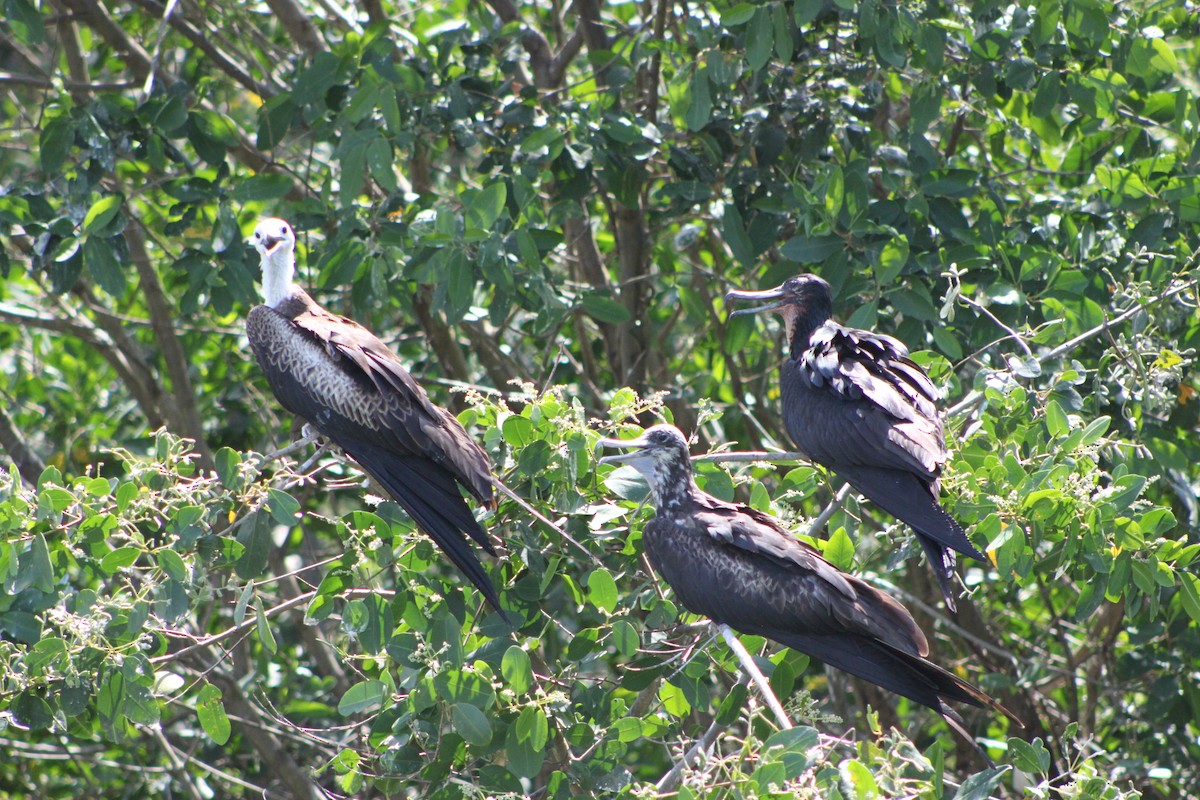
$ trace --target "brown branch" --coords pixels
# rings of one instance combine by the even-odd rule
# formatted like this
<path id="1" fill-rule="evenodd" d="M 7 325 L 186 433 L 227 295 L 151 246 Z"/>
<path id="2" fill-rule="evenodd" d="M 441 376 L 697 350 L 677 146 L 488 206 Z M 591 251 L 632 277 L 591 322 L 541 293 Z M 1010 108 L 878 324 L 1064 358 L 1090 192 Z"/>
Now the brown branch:
<path id="1" fill-rule="evenodd" d="M 260 725 L 247 724 L 240 727 L 240 733 L 248 739 L 260 755 L 264 765 L 286 788 L 289 797 L 295 800 L 323 800 L 328 796 L 307 776 L 311 773 L 294 760 L 285 748 L 282 740 L 271 731 Z M 252 720 L 261 716 L 260 712 L 246 697 L 239 682 L 224 670 L 214 668 L 208 675 L 209 679 L 221 689 L 223 703 L 229 716 Z"/>
<path id="2" fill-rule="evenodd" d="M 661 48 L 654 50 L 651 56 L 645 90 L 648 94 L 645 113 L 647 119 L 653 124 L 657 124 L 657 117 L 659 98 L 658 92 L 661 75 Z M 655 13 L 653 41 L 663 41 L 668 13 L 671 7 L 671 0 L 658 0 L 658 5 Z"/>
<path id="3" fill-rule="evenodd" d="M 509 381 L 516 379 L 527 381 L 533 379 L 520 365 L 501 350 L 496 336 L 490 335 L 479 322 L 463 322 L 460 327 L 468 338 L 472 350 L 495 387 L 503 388 L 509 385 Z"/>
<path id="4" fill-rule="evenodd" d="M 429 297 L 431 290 L 429 286 L 422 286 L 412 299 L 414 311 L 421 327 L 426 334 L 436 357 L 442 368 L 444 377 L 466 382 L 472 378 L 460 345 L 451 332 L 448 325 L 432 312 Z"/>
<path id="5" fill-rule="evenodd" d="M 576 12 L 580 17 L 580 27 L 584 41 L 587 45 L 589 52 L 595 55 L 608 52 L 611 47 L 607 33 L 600 19 L 600 11 L 599 0 L 574 0 L 573 6 Z M 607 88 L 607 73 L 611 58 L 597 59 L 594 65 L 594 76 L 598 87 Z"/>
<path id="6" fill-rule="evenodd" d="M 82 19 L 111 47 L 116 51 L 137 79 L 139 84 L 143 83 L 155 70 L 151 57 L 141 45 L 129 37 L 98 0 L 56 0 Z M 167 79 L 162 74 L 155 74 L 155 80 L 162 85 L 168 85 Z"/>
<path id="7" fill-rule="evenodd" d="M 109 342 L 96 341 L 92 342 L 110 362 L 137 401 L 150 427 L 156 429 L 165 425 L 166 415 L 163 406 L 163 392 L 142 354 L 142 348 L 128 336 L 120 321 L 106 309 L 100 306 L 90 292 L 85 289 L 79 293 L 94 316 L 96 327 L 108 334 Z"/>
<path id="8" fill-rule="evenodd" d="M 193 26 L 180 12 L 172 13 L 167 22 L 214 62 L 214 65 L 246 88 L 264 98 L 270 98 L 276 94 L 275 89 L 254 79 L 247 70 L 208 38 L 204 33 Z M 165 13 L 165 6 L 155 0 L 132 0 L 137 4 L 158 15 Z"/>
<path id="9" fill-rule="evenodd" d="M 566 70 L 570 64 L 582 49 L 584 38 L 582 24 L 576 28 L 551 61 L 546 78 L 546 86 L 556 88 L 562 85 Z"/>
<path id="10" fill-rule="evenodd" d="M 79 339 L 95 349 L 117 373 L 123 385 L 129 388 L 151 427 L 160 427 L 163 423 L 158 389 L 135 348 L 125 351 L 101 328 L 86 318 L 81 322 L 55 317 L 44 317 L 33 314 L 0 307 L 0 320 L 5 320 L 22 327 L 30 327 L 64 333 Z"/>
<path id="11" fill-rule="evenodd" d="M 324 52 L 328 49 L 318 30 L 304 11 L 294 0 L 267 0 L 268 5 L 288 34 L 309 56 L 314 56 Z"/>
<path id="12" fill-rule="evenodd" d="M 74 100 L 78 103 L 86 103 L 88 92 L 85 88 L 90 80 L 86 62 L 82 53 L 83 48 L 76 27 L 67 16 L 63 16 L 56 24 L 57 33 L 71 79 L 70 91 Z"/>
<path id="13" fill-rule="evenodd" d="M 205 438 L 203 425 L 195 403 L 195 394 L 189 373 L 190 362 L 176 334 L 171 308 L 147 251 L 140 222 L 136 222 L 125 229 L 131 259 L 137 269 L 140 287 L 145 298 L 152 328 L 171 381 L 172 392 L 164 398 L 174 425 L 178 431 L 194 440 L 201 467 L 207 469 L 214 467 L 213 455 Z"/>
<path id="14" fill-rule="evenodd" d="M 133 81 L 119 82 L 80 82 L 73 80 L 64 80 L 61 84 L 74 93 L 77 90 L 93 92 L 120 91 L 129 89 L 137 85 Z M 6 72 L 0 72 L 0 84 L 23 86 L 29 86 L 41 89 L 55 88 L 55 82 L 47 78 Z"/>
<path id="15" fill-rule="evenodd" d="M 23 480 L 32 487 L 36 487 L 39 478 L 45 467 L 44 462 L 28 447 L 12 419 L 4 407 L 0 405 L 0 449 L 4 450 L 18 469 Z"/>
<path id="16" fill-rule="evenodd" d="M 541 88 L 551 88 L 555 85 L 550 82 L 554 57 L 549 43 L 540 31 L 524 23 L 513 0 L 488 0 L 488 4 L 499 19 L 506 24 L 518 24 L 522 29 L 521 42 L 529 56 L 533 68 L 535 85 Z"/>
<path id="17" fill-rule="evenodd" d="M 381 0 L 362 0 L 362 7 L 366 11 L 370 25 L 378 25 L 387 24 L 388 20 L 387 16 L 383 8 Z"/>

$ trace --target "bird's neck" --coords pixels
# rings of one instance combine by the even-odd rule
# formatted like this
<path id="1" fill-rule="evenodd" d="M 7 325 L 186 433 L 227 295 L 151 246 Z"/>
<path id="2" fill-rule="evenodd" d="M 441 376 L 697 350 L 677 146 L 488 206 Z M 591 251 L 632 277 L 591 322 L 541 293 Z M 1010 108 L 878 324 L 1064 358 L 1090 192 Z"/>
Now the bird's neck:
<path id="1" fill-rule="evenodd" d="M 830 314 L 829 310 L 817 308 L 800 310 L 794 307 L 785 307 L 783 313 L 786 331 L 786 337 L 790 347 L 790 354 L 793 359 L 798 359 L 811 345 L 811 339 L 815 331 L 828 321 Z"/>
<path id="2" fill-rule="evenodd" d="M 286 251 L 268 255 L 263 261 L 263 281 L 265 302 L 268 306 L 276 308 L 286 300 L 293 292 L 293 281 L 295 268 L 294 253 L 290 251 Z"/>
<path id="3" fill-rule="evenodd" d="M 654 479 L 649 482 L 654 497 L 656 509 L 661 513 L 666 514 L 681 511 L 692 501 L 699 490 L 695 483 L 689 462 L 682 464 L 660 464 Z"/>

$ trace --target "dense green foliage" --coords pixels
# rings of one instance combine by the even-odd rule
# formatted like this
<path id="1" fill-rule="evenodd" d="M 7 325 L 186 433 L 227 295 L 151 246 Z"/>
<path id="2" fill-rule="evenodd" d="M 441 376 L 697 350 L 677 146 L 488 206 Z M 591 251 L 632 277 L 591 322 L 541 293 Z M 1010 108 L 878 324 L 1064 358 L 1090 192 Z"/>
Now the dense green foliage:
<path id="1" fill-rule="evenodd" d="M 0 236 L 1 447 L 13 464 L 0 481 L 0 797 L 293 796 L 653 795 L 938 798 L 1058 797 L 1179 797 L 1200 795 L 1200 417 L 1195 370 L 1200 300 L 1200 17 L 1186 4 L 1048 0 L 1033 4 L 836 2 L 678 3 L 395 2 L 234 4 L 7 0 L 0 28 Z M 936 659 L 1002 700 L 1026 726 L 979 712 L 965 715 L 999 766 L 991 770 L 934 715 L 753 637 L 744 637 L 800 726 L 780 732 L 712 629 L 680 608 L 639 557 L 643 486 L 596 464 L 595 442 L 666 418 L 696 437 L 703 488 L 783 516 L 837 562 L 901 598 L 928 631 Z M 288 446 L 290 425 L 246 351 L 241 319 L 257 299 L 257 257 L 242 239 L 261 214 L 287 217 L 302 235 L 300 280 L 319 300 L 375 329 L 485 445 L 509 494 L 485 520 L 505 551 L 490 567 L 516 625 L 487 610 L 394 503 L 376 501 L 339 453 Z M 951 454 L 943 500 L 993 562 L 961 567 L 970 595 L 956 616 L 945 613 L 908 530 L 852 496 L 836 503 L 830 475 L 786 456 L 730 461 L 727 451 L 788 449 L 778 410 L 779 325 L 727 317 L 720 298 L 730 287 L 764 288 L 805 270 L 830 280 L 840 320 L 901 337 L 945 390 Z"/>

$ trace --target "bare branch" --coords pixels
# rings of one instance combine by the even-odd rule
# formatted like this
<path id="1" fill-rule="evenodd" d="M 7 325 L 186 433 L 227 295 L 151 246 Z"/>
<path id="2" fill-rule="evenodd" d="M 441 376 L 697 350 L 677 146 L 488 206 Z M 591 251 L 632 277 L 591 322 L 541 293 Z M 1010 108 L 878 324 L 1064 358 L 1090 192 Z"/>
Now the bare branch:
<path id="1" fill-rule="evenodd" d="M 293 0 L 267 0 L 268 5 L 288 34 L 310 56 L 314 56 L 324 52 L 328 49 L 318 30 L 301 7 Z"/>
<path id="2" fill-rule="evenodd" d="M 180 432 L 194 440 L 201 466 L 210 469 L 215 465 L 211 449 L 206 441 L 202 422 L 195 403 L 195 394 L 189 373 L 190 363 L 176 334 L 172 313 L 157 273 L 152 264 L 146 248 L 140 223 L 126 227 L 125 237 L 130 249 L 130 256 L 138 271 L 140 286 L 146 301 L 152 327 L 172 383 L 171 402 Z"/>
<path id="3" fill-rule="evenodd" d="M 781 728 L 790 730 L 793 726 L 782 705 L 771 688 L 766 678 L 759 669 L 751 656 L 728 625 L 721 623 L 715 623 L 718 630 L 730 648 L 738 658 L 744 671 L 749 674 L 759 690 L 766 705 L 770 708 Z"/>
<path id="4" fill-rule="evenodd" d="M 150 54 L 139 44 L 129 37 L 98 0 L 56 0 L 80 17 L 99 34 L 102 39 L 117 52 L 137 78 L 138 83 L 144 83 L 155 70 Z M 156 80 L 165 85 L 166 81 L 163 75 L 157 75 Z"/>
<path id="5" fill-rule="evenodd" d="M 35 488 L 39 477 L 45 468 L 44 462 L 28 447 L 5 407 L 0 406 L 0 447 L 7 453 L 20 472 L 22 479 Z"/>
<path id="6" fill-rule="evenodd" d="M 167 22 L 184 36 L 198 49 L 210 58 L 216 67 L 229 75 L 244 87 L 264 98 L 268 98 L 276 95 L 276 89 L 255 79 L 243 65 L 234 61 L 233 57 L 226 53 L 203 32 L 194 27 L 182 14 L 177 12 L 171 13 Z M 139 5 L 157 14 L 164 14 L 166 10 L 163 5 L 155 0 L 133 0 Z"/>

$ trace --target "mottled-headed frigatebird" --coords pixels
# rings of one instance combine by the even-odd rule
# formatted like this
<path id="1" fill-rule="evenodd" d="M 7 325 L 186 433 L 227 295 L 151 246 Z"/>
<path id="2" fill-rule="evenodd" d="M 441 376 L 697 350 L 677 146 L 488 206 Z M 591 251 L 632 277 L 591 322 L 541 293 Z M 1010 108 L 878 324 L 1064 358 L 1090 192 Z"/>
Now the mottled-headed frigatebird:
<path id="1" fill-rule="evenodd" d="M 960 715 L 945 702 L 951 700 L 1012 714 L 983 692 L 927 660 L 928 641 L 907 610 L 891 597 L 831 565 L 814 549 L 782 528 L 776 519 L 748 506 L 722 501 L 700 490 L 694 481 L 687 443 L 678 428 L 658 424 L 632 440 L 601 439 L 603 446 L 627 448 L 633 452 L 602 458 L 601 463 L 630 464 L 646 477 L 658 512 L 643 528 L 642 540 L 650 562 L 689 610 L 747 634 L 767 637 L 939 712 L 953 729 L 973 742 Z"/>
<path id="2" fill-rule="evenodd" d="M 783 419 L 791 439 L 806 457 L 843 477 L 854 489 L 914 529 L 935 574 L 949 610 L 956 610 L 952 582 L 956 551 L 983 561 L 985 556 L 971 543 L 961 526 L 939 505 L 939 478 L 947 457 L 942 423 L 935 405 L 939 395 L 926 373 L 908 357 L 908 349 L 893 337 L 841 326 L 831 321 L 831 293 L 829 284 L 818 276 L 805 273 L 767 291 L 730 291 L 725 300 L 766 302 L 758 307 L 734 311 L 731 316 L 775 310 L 783 317 L 790 354 L 780 368 Z"/>
<path id="3" fill-rule="evenodd" d="M 432 403 L 398 358 L 382 341 L 356 322 L 327 311 L 293 283 L 295 236 L 289 223 L 277 218 L 260 220 L 250 240 L 261 256 L 265 303 L 250 310 L 247 322 L 248 341 L 279 402 L 343 449 L 423 528 L 493 606 L 500 611 L 499 595 L 463 534 L 469 535 L 490 554 L 496 554 L 487 532 L 476 520 L 459 489 L 460 484 L 482 504 L 494 505 L 490 463 L 485 453 L 450 412 Z"/>

